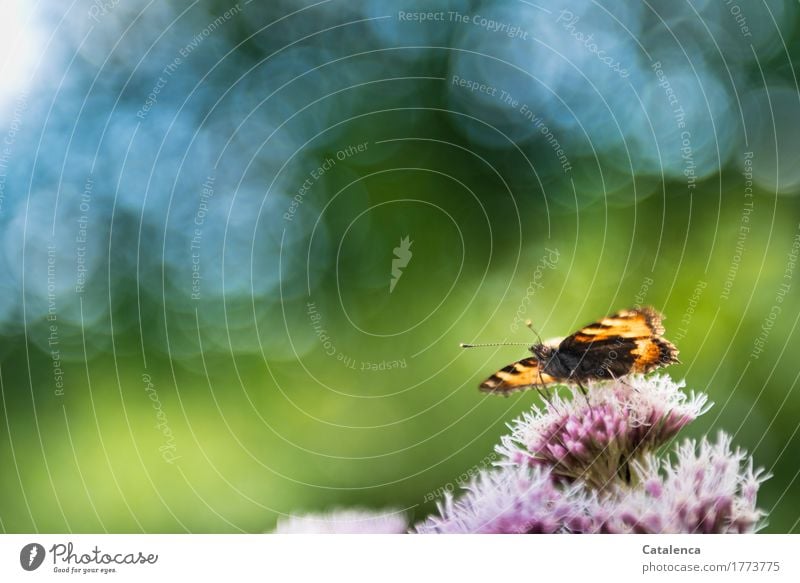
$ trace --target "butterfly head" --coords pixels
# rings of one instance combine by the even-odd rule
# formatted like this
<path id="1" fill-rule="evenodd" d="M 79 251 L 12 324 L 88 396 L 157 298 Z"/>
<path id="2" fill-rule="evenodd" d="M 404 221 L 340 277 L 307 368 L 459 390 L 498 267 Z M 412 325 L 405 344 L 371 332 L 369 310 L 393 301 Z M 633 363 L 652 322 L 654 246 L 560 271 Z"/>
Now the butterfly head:
<path id="1" fill-rule="evenodd" d="M 545 362 L 549 360 L 553 355 L 555 349 L 551 346 L 549 346 L 543 343 L 538 343 L 530 347 L 530 350 L 537 359 L 541 362 Z"/>

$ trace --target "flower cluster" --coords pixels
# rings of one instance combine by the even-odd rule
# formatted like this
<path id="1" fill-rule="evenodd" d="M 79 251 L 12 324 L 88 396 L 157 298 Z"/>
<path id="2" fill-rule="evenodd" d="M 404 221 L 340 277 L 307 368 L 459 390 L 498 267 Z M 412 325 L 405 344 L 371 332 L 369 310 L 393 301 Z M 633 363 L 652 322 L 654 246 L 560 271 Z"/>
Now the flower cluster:
<path id="1" fill-rule="evenodd" d="M 415 528 L 418 533 L 551 533 L 561 531 L 563 524 L 586 514 L 586 509 L 569 501 L 569 497 L 558 487 L 545 470 L 523 466 L 509 467 L 482 473 L 467 487 L 468 493 L 456 501 L 450 492 L 446 494 L 444 503 L 440 505 L 440 516 L 429 518 Z"/>
<path id="2" fill-rule="evenodd" d="M 458 499 L 448 491 L 436 514 L 416 525 L 411 532 L 423 533 L 743 533 L 757 531 L 765 516 L 756 506 L 757 490 L 766 476 L 741 449 L 733 449 L 730 438 L 721 432 L 714 443 L 707 438 L 683 441 L 665 458 L 656 453 L 676 437 L 680 430 L 708 409 L 707 396 L 684 393 L 682 385 L 663 374 L 590 384 L 586 393 L 568 387 L 569 394 L 554 395 L 510 425 L 511 431 L 495 449 L 501 458 L 491 470 L 481 470 Z M 399 532 L 405 529 L 404 518 L 398 514 L 350 513 L 328 516 L 293 518 L 280 524 L 277 532 Z"/>
<path id="3" fill-rule="evenodd" d="M 632 470 L 641 486 L 627 489 L 617 484 L 614 489 L 598 492 L 578 482 L 565 487 L 547 468 L 508 465 L 481 476 L 468 487 L 466 494 L 456 501 L 450 494 L 439 507 L 439 514 L 415 526 L 418 533 L 750 533 L 759 525 L 763 515 L 755 506 L 755 495 L 762 477 L 745 458 L 744 452 L 730 450 L 730 440 L 722 434 L 716 444 L 704 439 L 699 444 L 687 440 L 678 449 L 675 461 L 660 461 L 650 453 L 642 464 L 637 463 Z"/>
<path id="4" fill-rule="evenodd" d="M 687 440 L 677 448 L 675 463 L 659 459 L 653 454 L 648 454 L 644 462 L 636 468 L 641 487 L 627 491 L 621 490 L 613 499 L 612 509 L 602 521 L 609 532 L 660 533 L 751 533 L 762 521 L 763 513 L 756 508 L 756 496 L 760 483 L 765 477 L 761 470 L 754 470 L 752 460 L 741 450 L 732 450 L 729 436 L 721 432 L 715 444 L 703 439 L 699 445 Z"/>
<path id="5" fill-rule="evenodd" d="M 709 409 L 706 395 L 688 394 L 665 374 L 591 384 L 585 394 L 575 389 L 567 396 L 554 395 L 543 408 L 536 407 L 510 425 L 511 433 L 503 437 L 497 451 L 502 457 L 499 467 L 473 481 L 458 501 L 449 495 L 439 507 L 439 514 L 415 527 L 418 533 L 568 532 L 577 533 L 731 533 L 752 532 L 760 526 L 764 515 L 756 508 L 756 493 L 765 476 L 741 450 L 732 450 L 730 438 L 721 432 L 715 444 L 704 437 L 699 443 L 688 439 L 678 446 L 673 456 L 662 459 L 655 452 L 673 439 L 681 429 Z"/>
<path id="6" fill-rule="evenodd" d="M 649 451 L 669 441 L 685 426 L 706 411 L 706 395 L 687 395 L 682 391 L 683 385 L 675 383 L 666 375 L 657 375 L 649 378 L 639 376 L 623 381 L 591 383 L 586 396 L 573 389 L 569 399 L 556 395 L 548 402 L 545 409 L 534 408 L 532 412 L 525 414 L 512 425 L 512 434 L 503 437 L 498 450 L 512 464 L 528 463 L 549 468 L 553 474 L 572 480 L 580 480 L 601 491 L 620 480 L 628 482 L 635 477 L 631 470 L 632 463 Z"/>

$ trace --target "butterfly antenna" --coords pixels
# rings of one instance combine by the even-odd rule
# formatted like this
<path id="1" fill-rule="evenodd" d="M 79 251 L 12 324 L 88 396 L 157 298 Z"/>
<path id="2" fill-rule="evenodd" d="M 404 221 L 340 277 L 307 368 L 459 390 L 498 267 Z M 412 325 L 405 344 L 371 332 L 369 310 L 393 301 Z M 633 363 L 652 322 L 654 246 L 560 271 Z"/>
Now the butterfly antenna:
<path id="1" fill-rule="evenodd" d="M 493 347 L 500 346 L 529 346 L 529 343 L 515 342 L 499 342 L 497 343 L 482 343 L 478 344 L 464 343 L 460 343 L 461 348 Z"/>
<path id="2" fill-rule="evenodd" d="M 533 328 L 533 325 L 531 320 L 527 320 L 525 323 L 526 327 L 528 327 L 534 334 L 537 338 L 539 343 L 542 344 L 543 342 L 541 337 L 537 331 Z"/>

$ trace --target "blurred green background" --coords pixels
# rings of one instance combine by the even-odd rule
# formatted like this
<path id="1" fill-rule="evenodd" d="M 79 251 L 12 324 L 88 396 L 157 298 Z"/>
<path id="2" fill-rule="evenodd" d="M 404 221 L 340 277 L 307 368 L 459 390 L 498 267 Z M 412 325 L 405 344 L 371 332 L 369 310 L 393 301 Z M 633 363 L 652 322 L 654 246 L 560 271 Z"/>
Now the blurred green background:
<path id="1" fill-rule="evenodd" d="M 3 243 L 0 289 L 0 527 L 7 532 L 257 532 L 270 530 L 281 515 L 346 507 L 399 508 L 419 520 L 433 509 L 437 491 L 486 459 L 511 420 L 538 400 L 532 392 L 502 399 L 477 392 L 478 382 L 526 352 L 523 346 L 460 351 L 458 342 L 534 340 L 518 319 L 532 318 L 543 337 L 561 336 L 616 309 L 647 303 L 665 313 L 667 335 L 681 350 L 682 363 L 667 371 L 717 404 L 685 432 L 688 437 L 725 430 L 773 475 L 760 492 L 760 506 L 769 512 L 768 532 L 798 532 L 800 517 L 798 376 L 800 177 L 797 3 L 557 3 L 543 8 L 520 2 L 167 2 L 3 4 L 9 26 L 0 46 L 18 48 L 1 69 L 7 85 L 0 92 L 0 224 Z M 410 257 L 390 293 L 395 247 L 411 239 Z"/>

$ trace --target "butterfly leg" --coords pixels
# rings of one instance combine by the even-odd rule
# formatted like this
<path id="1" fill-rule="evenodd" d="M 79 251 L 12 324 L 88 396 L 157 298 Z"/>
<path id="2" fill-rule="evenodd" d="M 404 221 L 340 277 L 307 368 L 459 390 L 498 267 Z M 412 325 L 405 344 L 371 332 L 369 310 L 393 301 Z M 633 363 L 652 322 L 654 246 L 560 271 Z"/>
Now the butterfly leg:
<path id="1" fill-rule="evenodd" d="M 590 404 L 588 398 L 588 392 L 587 390 L 579 380 L 576 380 L 577 385 L 585 400 L 587 405 L 589 405 Z"/>
<path id="2" fill-rule="evenodd" d="M 555 407 L 547 391 L 548 391 L 549 387 L 545 386 L 543 386 L 539 393 L 543 400 L 548 404 L 549 408 L 555 410 Z"/>
<path id="3" fill-rule="evenodd" d="M 629 383 L 625 377 L 616 377 L 612 374 L 609 372 L 610 377 L 611 375 L 612 381 L 618 382 L 632 389 L 636 392 L 640 392 L 638 388 L 636 388 L 633 384 Z"/>
<path id="4" fill-rule="evenodd" d="M 550 410 L 556 411 L 557 409 L 552 400 L 547 392 L 551 387 L 545 383 L 542 377 L 541 370 L 538 371 L 539 382 L 542 388 L 539 393 L 549 406 Z"/>
<path id="5" fill-rule="evenodd" d="M 547 402 L 550 407 L 554 409 L 554 406 L 551 400 L 547 394 L 547 390 L 549 387 L 544 382 L 542 376 L 540 368 L 538 371 L 539 382 L 542 388 L 539 392 L 543 399 Z"/>

